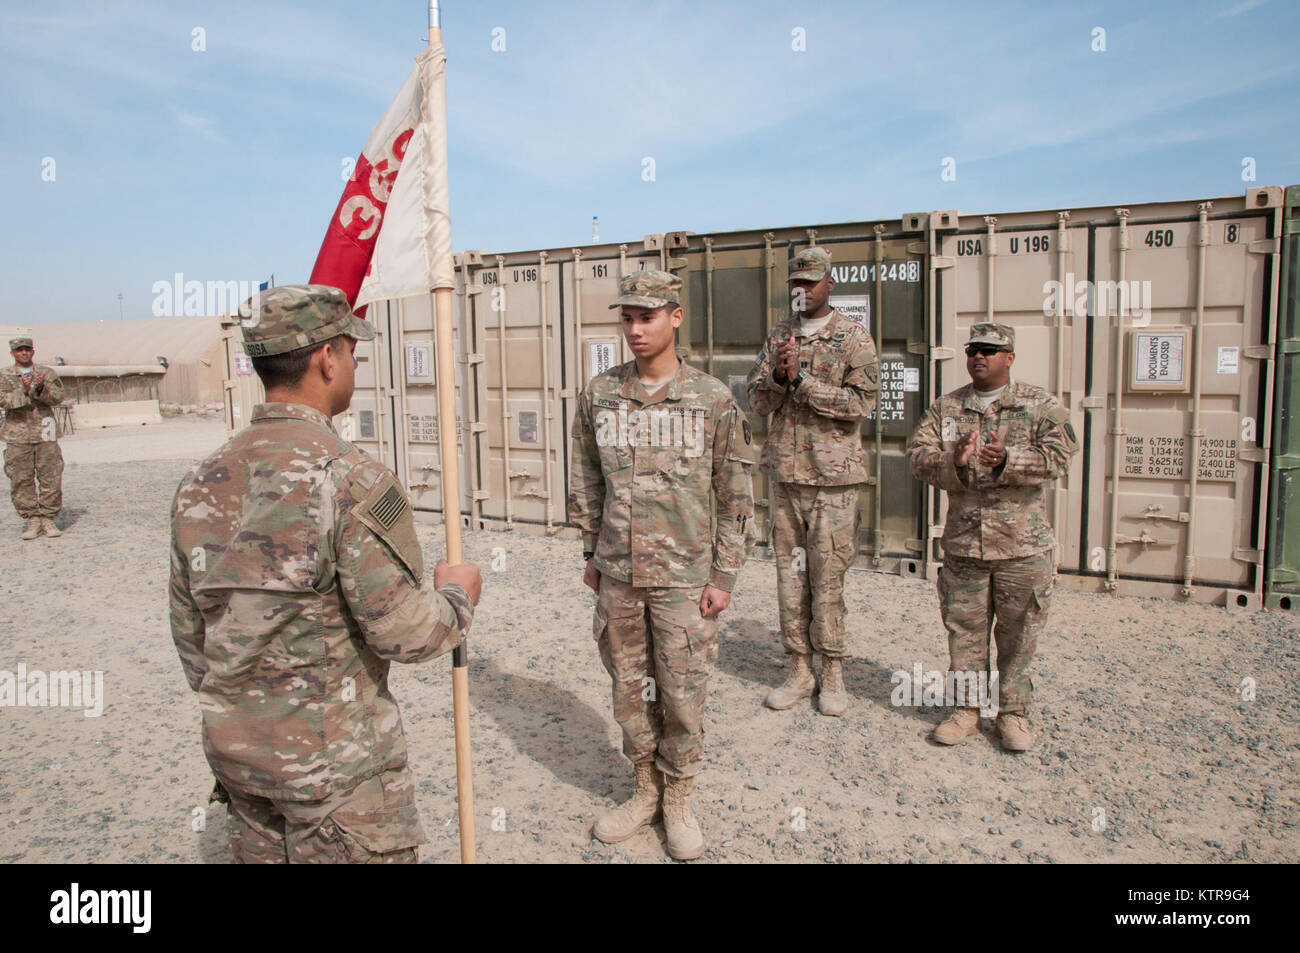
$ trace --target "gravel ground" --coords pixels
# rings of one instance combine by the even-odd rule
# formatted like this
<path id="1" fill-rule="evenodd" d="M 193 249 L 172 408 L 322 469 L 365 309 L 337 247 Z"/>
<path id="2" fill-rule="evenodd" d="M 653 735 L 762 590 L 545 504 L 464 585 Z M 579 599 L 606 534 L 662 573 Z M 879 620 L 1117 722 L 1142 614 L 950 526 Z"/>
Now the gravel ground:
<path id="1" fill-rule="evenodd" d="M 891 706 L 892 672 L 946 668 L 946 647 L 932 584 L 863 572 L 848 576 L 851 708 L 842 720 L 823 718 L 808 704 L 780 714 L 761 707 L 763 694 L 785 676 L 776 633 L 775 567 L 757 557 L 747 566 L 721 626 L 722 652 L 707 711 L 707 770 L 698 778 L 696 805 L 715 862 L 779 861 L 1282 862 L 1300 860 L 1296 616 L 1058 590 L 1035 664 L 1037 748 L 1021 757 L 1003 753 L 987 721 L 983 735 L 949 750 L 927 739 L 942 710 Z M 201 751 L 198 711 L 167 633 L 168 503 L 187 466 L 225 439 L 220 422 L 178 419 L 144 430 L 108 430 L 66 438 L 64 537 L 23 543 L 15 514 L 0 522 L 0 670 L 103 670 L 105 700 L 100 718 L 69 707 L 0 709 L 0 862 L 225 862 L 224 807 L 205 808 L 212 781 Z M 478 855 L 483 862 L 665 862 L 661 831 L 646 831 L 616 848 L 590 838 L 594 815 L 631 792 L 631 775 L 609 707 L 609 685 L 591 636 L 592 594 L 582 586 L 577 542 L 511 533 L 467 534 L 465 555 L 485 567 L 486 587 L 470 641 Z M 393 669 L 392 688 L 402 705 L 428 842 L 421 859 L 445 863 L 458 859 L 449 659 Z M 440 526 L 419 526 L 429 560 L 441 551 Z M 1242 699 L 1244 679 L 1254 680 L 1254 700 Z"/>

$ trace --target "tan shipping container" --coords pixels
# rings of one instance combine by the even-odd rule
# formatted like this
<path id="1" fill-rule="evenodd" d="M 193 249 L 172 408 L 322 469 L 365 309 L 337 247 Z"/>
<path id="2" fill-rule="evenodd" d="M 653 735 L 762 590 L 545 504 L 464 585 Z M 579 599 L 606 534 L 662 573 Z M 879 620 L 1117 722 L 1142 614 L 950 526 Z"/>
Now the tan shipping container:
<path id="1" fill-rule="evenodd" d="M 1053 494 L 1061 582 L 1083 588 L 1191 599 L 1244 608 L 1260 607 L 1276 294 L 1281 188 L 1258 188 L 1239 196 L 1200 201 L 951 218 L 949 227 L 933 230 L 934 318 L 932 361 L 941 392 L 969 382 L 960 350 L 973 322 L 992 320 L 1017 328 L 1017 357 L 1012 377 L 1048 388 L 1068 407 L 1082 448 Z M 947 500 L 931 490 L 932 536 L 940 536 Z"/>

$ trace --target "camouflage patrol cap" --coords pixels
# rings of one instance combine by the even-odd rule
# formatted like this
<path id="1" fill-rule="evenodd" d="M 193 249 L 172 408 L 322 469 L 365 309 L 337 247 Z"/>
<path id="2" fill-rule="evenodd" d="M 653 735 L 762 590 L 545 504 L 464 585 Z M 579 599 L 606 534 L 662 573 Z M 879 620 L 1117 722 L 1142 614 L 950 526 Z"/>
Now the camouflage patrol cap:
<path id="1" fill-rule="evenodd" d="M 263 357 L 283 353 L 323 342 L 339 335 L 344 335 L 360 340 L 371 340 L 376 336 L 373 326 L 353 315 L 345 294 L 339 289 L 323 285 L 289 285 L 273 287 L 256 295 L 239 307 L 245 352 L 251 357 Z"/>
<path id="2" fill-rule="evenodd" d="M 986 343 L 1003 347 L 1013 352 L 1015 348 L 1015 329 L 1007 325 L 988 323 L 978 323 L 972 326 L 971 333 L 968 344 Z"/>
<path id="3" fill-rule="evenodd" d="M 682 281 L 679 277 L 667 272 L 655 270 L 644 270 L 630 273 L 621 278 L 619 284 L 620 296 L 608 307 L 613 308 L 629 306 L 657 309 L 668 305 L 679 306 Z"/>
<path id="4" fill-rule="evenodd" d="M 798 253 L 791 262 L 788 281 L 804 280 L 817 281 L 823 278 L 829 272 L 831 261 L 830 252 L 825 248 L 813 246 Z"/>
<path id="5" fill-rule="evenodd" d="M 21 336 L 10 339 L 9 344 L 11 351 L 25 347 L 34 349 L 33 339 L 30 337 Z"/>

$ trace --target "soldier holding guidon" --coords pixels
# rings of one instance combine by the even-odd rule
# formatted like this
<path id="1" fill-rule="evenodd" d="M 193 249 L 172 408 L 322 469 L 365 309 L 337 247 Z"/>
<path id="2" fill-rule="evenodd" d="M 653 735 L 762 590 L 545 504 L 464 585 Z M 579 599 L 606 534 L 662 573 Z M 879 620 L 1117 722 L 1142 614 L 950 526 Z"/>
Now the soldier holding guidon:
<path id="1" fill-rule="evenodd" d="M 437 563 L 433 586 L 427 584 L 411 506 L 392 471 L 335 433 L 332 417 L 347 410 L 354 391 L 356 341 L 374 339 L 374 328 L 354 316 L 342 291 L 319 285 L 275 287 L 242 307 L 244 347 L 266 389 L 267 402 L 254 408 L 250 424 L 183 478 L 173 502 L 170 593 L 171 631 L 188 681 L 199 696 L 205 753 L 218 782 L 213 800 L 229 800 L 228 833 L 234 861 L 264 863 L 414 863 L 422 834 L 398 705 L 387 687 L 390 662 L 419 662 L 457 647 L 470 624 L 483 582 L 475 565 Z"/>
<path id="2" fill-rule="evenodd" d="M 944 560 L 937 580 L 941 614 L 949 636 L 950 670 L 970 675 L 988 670 L 990 628 L 996 641 L 999 694 L 997 724 L 1004 749 L 1021 752 L 1034 744 L 1029 719 L 1033 688 L 1028 671 L 1039 633 L 1045 628 L 1055 572 L 1055 534 L 1045 506 L 1045 491 L 1067 468 L 1078 446 L 1065 406 L 1043 388 L 1010 380 L 1015 356 L 1015 329 L 1001 324 L 974 324 L 966 348 L 967 368 L 973 382 L 939 398 L 927 411 L 908 443 L 908 460 L 915 477 L 948 492 L 948 510 L 942 543 Z M 979 731 L 979 707 L 969 698 L 933 732 L 936 741 L 950 746 Z"/>
<path id="3" fill-rule="evenodd" d="M 30 337 L 16 337 L 9 342 L 15 365 L 0 371 L 0 407 L 5 411 L 0 437 L 5 443 L 4 470 L 11 483 L 11 500 L 18 514 L 27 522 L 21 539 L 32 540 L 42 533 L 51 538 L 63 535 L 54 523 L 62 504 L 61 478 L 64 462 L 57 440 L 58 432 L 54 410 L 63 398 L 63 385 L 52 367 L 33 364 L 34 346 Z"/>
<path id="4" fill-rule="evenodd" d="M 756 458 L 747 419 L 724 384 L 682 362 L 674 350 L 675 332 L 683 317 L 680 278 L 662 271 L 640 271 L 624 277 L 612 308 L 621 308 L 623 335 L 636 358 L 591 379 L 578 402 L 574 428 L 569 518 L 582 531 L 586 584 L 598 594 L 593 628 L 602 660 L 612 679 L 614 716 L 623 730 L 623 752 L 635 766 L 636 790 L 629 801 L 597 819 L 593 834 L 604 843 L 622 842 L 663 815 L 669 856 L 684 860 L 700 857 L 707 846 L 689 802 L 694 779 L 703 766 L 703 715 L 711 673 L 718 654 L 717 617 L 727 606 L 744 559 L 746 526 L 753 513 L 751 468 Z"/>
<path id="5" fill-rule="evenodd" d="M 770 430 L 762 451 L 761 468 L 771 475 L 771 508 L 783 648 L 795 662 L 785 682 L 767 695 L 765 705 L 783 711 L 819 691 L 811 654 L 823 656 L 818 707 L 823 715 L 841 716 L 849 705 L 843 681 L 842 660 L 846 657 L 844 575 L 858 553 L 859 487 L 866 479 L 860 425 L 875 407 L 879 386 L 879 358 L 868 330 L 829 305 L 834 284 L 828 250 L 810 246 L 793 259 L 790 276 L 793 315 L 775 326 L 748 376 L 747 389 L 751 413 L 772 415 Z"/>

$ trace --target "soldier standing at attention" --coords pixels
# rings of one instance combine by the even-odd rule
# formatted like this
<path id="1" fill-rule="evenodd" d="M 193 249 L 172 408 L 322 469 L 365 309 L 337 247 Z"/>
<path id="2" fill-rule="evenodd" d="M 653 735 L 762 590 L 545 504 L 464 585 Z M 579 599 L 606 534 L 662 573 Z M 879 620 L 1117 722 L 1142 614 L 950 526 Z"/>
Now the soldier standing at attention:
<path id="1" fill-rule="evenodd" d="M 942 540 L 944 559 L 938 578 L 939 607 L 949 637 L 950 671 L 977 674 L 989 670 L 989 633 L 995 622 L 999 690 L 997 724 L 1004 749 L 1020 752 L 1031 749 L 1033 741 L 1029 717 L 1033 689 L 1028 668 L 1047 618 L 1055 570 L 1055 535 L 1045 505 L 1045 488 L 1067 470 L 1078 445 L 1066 408 L 1044 388 L 1011 381 L 1015 341 L 1014 328 L 982 322 L 973 326 L 966 350 L 968 371 L 973 382 L 942 397 L 929 408 L 908 443 L 908 460 L 915 477 L 949 492 L 946 523 Z M 979 707 L 968 699 L 933 732 L 936 742 L 953 745 L 979 731 Z"/>
<path id="2" fill-rule="evenodd" d="M 787 710 L 819 689 L 811 661 L 814 651 L 823 657 L 818 707 L 823 715 L 841 716 L 849 704 L 842 677 L 842 659 L 846 657 L 844 575 L 858 553 L 859 485 L 866 481 L 860 423 L 875 407 L 879 386 L 879 362 L 869 331 L 830 306 L 829 297 L 834 286 L 828 250 L 812 246 L 796 255 L 791 266 L 792 317 L 776 325 L 748 375 L 747 390 L 751 412 L 772 415 L 770 430 L 762 452 L 761 468 L 771 475 L 771 513 L 777 568 L 780 623 L 784 650 L 795 662 L 785 682 L 767 695 L 765 705 L 776 710 Z"/>
<path id="3" fill-rule="evenodd" d="M 753 516 L 751 468 L 755 458 L 748 422 L 726 385 L 680 361 L 674 349 L 675 331 L 683 319 L 679 278 L 663 271 L 641 271 L 623 277 L 613 308 L 621 308 L 623 335 L 636 358 L 593 378 L 584 390 L 576 410 L 568 517 L 583 533 L 586 584 L 598 594 L 593 628 L 603 663 L 613 679 L 613 713 L 623 732 L 623 752 L 635 766 L 636 790 L 629 801 L 597 819 L 593 834 L 604 843 L 618 843 L 663 816 L 669 856 L 683 861 L 699 857 L 707 847 L 689 800 L 694 779 L 702 767 L 703 711 L 718 650 L 717 617 L 727 606 L 744 558 L 746 524 Z M 716 503 L 716 530 L 710 526 L 712 503 Z"/>
<path id="4" fill-rule="evenodd" d="M 49 538 L 63 535 L 54 523 L 62 504 L 61 478 L 64 462 L 57 440 L 58 432 L 54 409 L 63 398 L 63 386 L 56 372 L 49 366 L 33 364 L 34 346 L 30 337 L 16 337 L 9 342 L 15 365 L 0 372 L 0 406 L 5 412 L 0 437 L 5 443 L 4 470 L 11 483 L 11 499 L 18 514 L 27 522 L 21 539 L 33 540 L 43 531 Z"/>
<path id="5" fill-rule="evenodd" d="M 429 587 L 409 501 L 390 470 L 337 435 L 330 419 L 348 408 L 353 393 L 356 342 L 374 339 L 374 329 L 353 315 L 343 292 L 320 284 L 275 287 L 242 306 L 244 348 L 265 387 L 267 402 L 254 408 L 250 424 L 181 480 L 172 508 L 170 614 L 172 634 L 190 685 L 199 694 L 205 753 L 218 782 L 212 800 L 229 800 L 228 835 L 235 863 L 415 863 L 422 835 L 399 710 L 386 682 L 391 661 L 419 662 L 456 647 L 470 624 L 483 582 L 476 565 L 438 563 Z"/>

